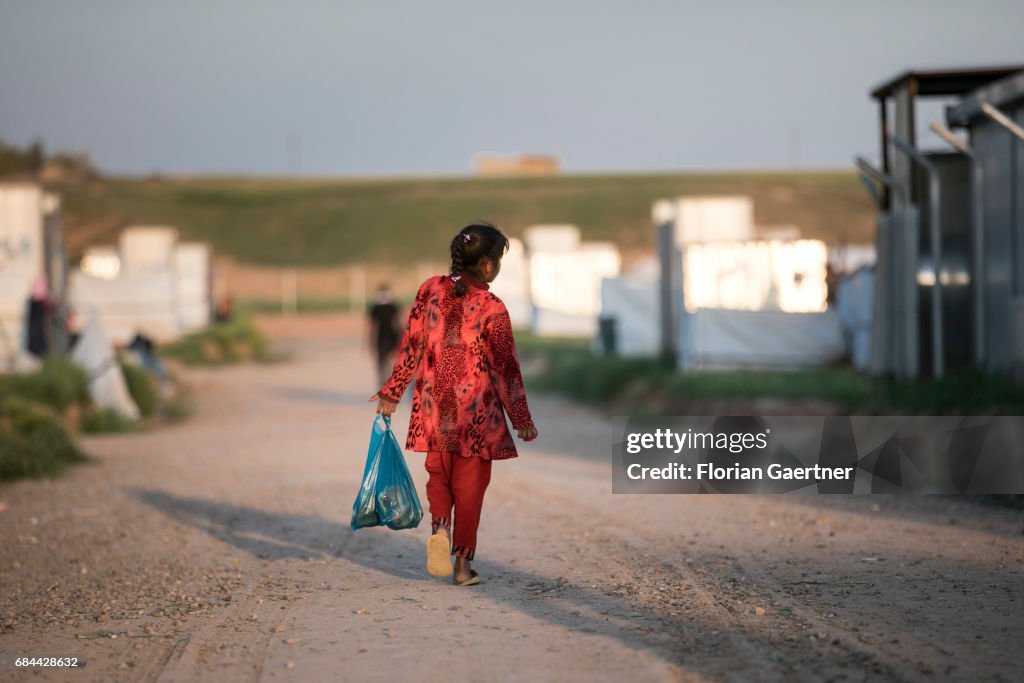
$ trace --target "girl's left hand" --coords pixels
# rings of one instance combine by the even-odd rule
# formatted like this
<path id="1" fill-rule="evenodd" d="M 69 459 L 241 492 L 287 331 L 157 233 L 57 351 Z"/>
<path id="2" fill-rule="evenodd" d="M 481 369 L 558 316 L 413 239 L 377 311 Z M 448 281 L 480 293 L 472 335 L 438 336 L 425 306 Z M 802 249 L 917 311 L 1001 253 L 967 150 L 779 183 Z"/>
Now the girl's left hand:
<path id="1" fill-rule="evenodd" d="M 398 403 L 387 398 L 379 394 L 379 392 L 370 397 L 369 402 L 378 401 L 376 413 L 389 418 L 395 411 Z"/>
<path id="2" fill-rule="evenodd" d="M 518 435 L 521 439 L 525 441 L 532 441 L 538 436 L 538 432 L 535 426 L 530 426 L 530 427 L 522 429 L 517 430 Z"/>

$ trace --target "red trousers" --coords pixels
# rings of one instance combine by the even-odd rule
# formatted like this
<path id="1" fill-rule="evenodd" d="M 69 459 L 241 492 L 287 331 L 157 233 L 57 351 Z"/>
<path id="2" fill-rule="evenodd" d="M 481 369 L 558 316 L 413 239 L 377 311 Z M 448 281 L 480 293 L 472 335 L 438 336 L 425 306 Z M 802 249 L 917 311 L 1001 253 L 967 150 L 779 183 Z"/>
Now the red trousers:
<path id="1" fill-rule="evenodd" d="M 464 457 L 450 452 L 428 451 L 424 465 L 429 475 L 426 489 L 432 520 L 432 531 L 436 532 L 439 527 L 451 528 L 452 510 L 454 506 L 454 528 L 452 532 L 452 553 L 471 561 L 475 554 L 477 530 L 479 523 L 484 494 L 490 480 L 491 460 L 474 456 Z"/>

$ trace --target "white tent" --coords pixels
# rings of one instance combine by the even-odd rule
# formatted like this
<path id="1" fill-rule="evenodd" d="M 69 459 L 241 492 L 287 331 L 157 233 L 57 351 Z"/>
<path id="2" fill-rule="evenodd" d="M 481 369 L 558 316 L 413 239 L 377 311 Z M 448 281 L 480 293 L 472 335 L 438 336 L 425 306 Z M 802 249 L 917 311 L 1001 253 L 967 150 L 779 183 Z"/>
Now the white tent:
<path id="1" fill-rule="evenodd" d="M 70 280 L 70 300 L 75 310 L 81 314 L 88 315 L 94 312 L 101 316 L 111 338 L 118 343 L 127 343 L 136 333 L 141 331 L 158 341 L 170 341 L 179 337 L 181 332 L 177 310 L 175 280 L 171 271 L 161 272 L 123 272 L 114 280 L 94 277 L 77 270 L 72 272 Z"/>
<path id="2" fill-rule="evenodd" d="M 139 272 L 165 272 L 174 267 L 174 253 L 178 238 L 178 231 L 174 228 L 162 226 L 134 226 L 124 230 L 120 237 L 120 253 L 122 265 L 122 272 L 128 273 Z"/>
<path id="3" fill-rule="evenodd" d="M 545 224 L 531 226 L 524 230 L 524 244 L 527 255 L 531 256 L 536 253 L 545 252 L 571 252 L 577 249 L 580 243 L 580 232 L 577 226 L 569 224 Z"/>
<path id="4" fill-rule="evenodd" d="M 0 262 L 6 265 L 18 263 L 32 266 L 38 272 L 42 265 L 43 251 L 43 219 L 45 211 L 45 194 L 41 187 L 34 183 L 0 183 Z"/>
<path id="5" fill-rule="evenodd" d="M 686 309 L 717 308 L 744 310 L 780 310 L 790 312 L 812 312 L 825 310 L 827 297 L 826 276 L 827 250 L 823 242 L 816 240 L 721 242 L 689 245 L 685 247 L 683 272 Z"/>
<path id="6" fill-rule="evenodd" d="M 874 269 L 867 267 L 863 267 L 840 279 L 837 290 L 837 307 L 853 366 L 859 370 L 867 370 L 870 360 L 873 308 L 873 291 Z"/>
<path id="7" fill-rule="evenodd" d="M 527 327 L 530 323 L 532 306 L 529 296 L 529 270 L 523 242 L 515 238 L 510 239 L 509 250 L 501 260 L 501 272 L 491 285 L 491 291 L 501 299 L 508 310 L 513 326 L 519 328 Z"/>
<path id="8" fill-rule="evenodd" d="M 601 283 L 604 278 L 618 276 L 621 266 L 621 260 L 617 247 L 612 243 L 581 243 L 574 251 L 543 251 L 530 254 L 530 290 L 534 308 L 532 331 L 540 336 L 593 336 L 597 330 L 597 318 L 601 310 Z"/>
<path id="9" fill-rule="evenodd" d="M 175 229 L 162 227 L 131 227 L 121 234 L 119 251 L 101 248 L 91 249 L 83 260 L 82 269 L 74 271 L 70 276 L 69 299 L 74 309 L 82 313 L 97 311 L 101 316 L 111 338 L 119 343 L 126 343 L 139 331 L 161 342 L 172 341 L 184 333 L 209 325 L 211 314 L 211 257 L 209 245 L 201 243 L 177 243 L 178 234 Z"/>
<path id="10" fill-rule="evenodd" d="M 0 183 L 0 360 L 4 369 L 25 370 L 39 365 L 36 359 L 27 352 L 27 330 L 26 325 L 27 303 L 33 283 L 43 273 L 44 229 L 44 216 L 47 210 L 47 195 L 38 184 L 29 182 Z"/>
<path id="11" fill-rule="evenodd" d="M 75 346 L 71 356 L 72 361 L 86 372 L 89 378 L 89 390 L 92 401 L 98 406 L 110 409 L 126 417 L 134 420 L 140 418 L 140 413 L 128 390 L 114 351 L 108 339 L 99 315 L 93 312 L 89 319 L 88 325 Z"/>
<path id="12" fill-rule="evenodd" d="M 778 311 L 749 311 L 718 309 L 699 309 L 692 313 L 684 314 L 679 363 L 685 368 L 700 367 L 718 368 L 741 367 L 757 367 L 774 368 L 822 365 L 842 358 L 846 352 L 839 317 L 834 311 L 815 313 L 789 313 Z"/>
<path id="13" fill-rule="evenodd" d="M 730 242 L 754 239 L 754 224 L 753 203 L 750 197 L 738 195 L 736 196 L 685 196 L 670 200 L 671 206 L 661 205 L 661 212 L 674 221 L 674 232 L 676 245 L 682 247 L 693 243 Z"/>
<path id="14" fill-rule="evenodd" d="M 830 247 L 828 251 L 828 262 L 837 271 L 841 273 L 851 273 L 862 267 L 873 267 L 877 259 L 876 248 L 874 244 L 848 244 Z"/>
<path id="15" fill-rule="evenodd" d="M 658 292 L 656 279 L 642 279 L 623 276 L 603 279 L 601 289 L 601 318 L 614 319 L 616 336 L 615 347 L 616 353 L 625 356 L 655 356 L 659 349 L 659 331 Z"/>
<path id="16" fill-rule="evenodd" d="M 180 243 L 174 251 L 175 280 L 179 322 L 183 331 L 187 332 L 209 326 L 211 319 L 211 260 L 210 247 L 203 243 Z"/>
<path id="17" fill-rule="evenodd" d="M 18 264 L 0 268 L 0 355 L 3 359 L 4 368 L 16 367 L 20 365 L 26 349 L 25 339 L 27 334 L 25 326 L 27 299 L 33 281 L 38 271 L 24 264 Z"/>

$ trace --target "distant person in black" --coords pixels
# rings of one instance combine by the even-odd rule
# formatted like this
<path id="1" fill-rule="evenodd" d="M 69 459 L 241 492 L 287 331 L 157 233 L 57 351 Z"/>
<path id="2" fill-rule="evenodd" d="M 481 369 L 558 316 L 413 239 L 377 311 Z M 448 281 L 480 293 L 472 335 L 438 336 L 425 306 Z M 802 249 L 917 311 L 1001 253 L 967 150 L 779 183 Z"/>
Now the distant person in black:
<path id="1" fill-rule="evenodd" d="M 40 275 L 33 281 L 25 312 L 27 332 L 26 347 L 29 352 L 39 358 L 45 358 L 49 351 L 49 337 L 47 329 L 52 308 L 49 298 L 48 285 L 44 276 Z"/>
<path id="2" fill-rule="evenodd" d="M 370 324 L 369 345 L 372 352 L 376 354 L 378 378 L 378 385 L 383 385 L 391 375 L 394 354 L 401 338 L 401 331 L 398 324 L 398 308 L 387 284 L 381 284 L 377 290 L 374 303 L 368 308 L 368 315 Z"/>

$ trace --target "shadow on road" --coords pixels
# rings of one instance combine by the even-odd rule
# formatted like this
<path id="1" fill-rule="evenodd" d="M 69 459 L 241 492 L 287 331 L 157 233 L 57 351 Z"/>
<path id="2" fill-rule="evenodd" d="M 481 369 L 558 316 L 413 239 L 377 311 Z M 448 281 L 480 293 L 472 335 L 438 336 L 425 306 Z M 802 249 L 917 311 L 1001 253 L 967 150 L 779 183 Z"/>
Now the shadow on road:
<path id="1" fill-rule="evenodd" d="M 731 678 L 739 675 L 748 680 L 778 680 L 783 677 L 812 680 L 819 675 L 858 671 L 861 675 L 880 676 L 889 680 L 904 678 L 893 668 L 860 650 L 835 645 L 812 648 L 779 635 L 775 638 L 737 625 L 734 620 L 705 624 L 691 617 L 657 615 L 647 606 L 559 577 L 551 577 L 485 561 L 477 562 L 487 582 L 478 589 L 488 597 L 531 617 L 577 632 L 612 638 L 633 649 L 649 652 L 665 661 L 712 679 Z M 180 495 L 149 488 L 132 488 L 131 493 L 142 502 L 177 521 L 201 529 L 215 538 L 263 560 L 338 558 L 406 580 L 438 582 L 438 590 L 454 589 L 428 576 L 422 568 L 424 549 L 421 539 L 402 532 L 366 535 L 373 550 L 363 553 L 351 543 L 355 533 L 346 525 L 311 515 L 268 512 L 251 507 Z M 630 548 L 624 546 L 617 552 L 630 553 Z"/>

